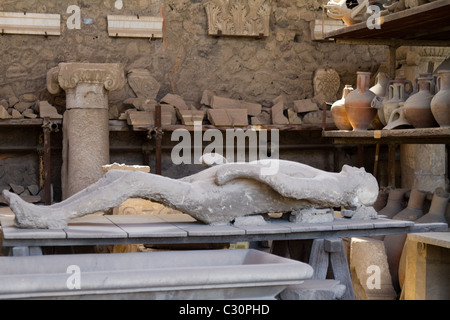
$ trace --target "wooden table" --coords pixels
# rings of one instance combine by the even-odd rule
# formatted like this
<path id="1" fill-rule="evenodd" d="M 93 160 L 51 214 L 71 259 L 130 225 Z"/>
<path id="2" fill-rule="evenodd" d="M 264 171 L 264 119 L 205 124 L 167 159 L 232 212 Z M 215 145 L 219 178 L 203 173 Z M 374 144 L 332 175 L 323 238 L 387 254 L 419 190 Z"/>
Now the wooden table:
<path id="1" fill-rule="evenodd" d="M 358 220 L 336 218 L 333 222 L 317 224 L 294 223 L 281 219 L 272 219 L 263 225 L 255 226 L 237 226 L 233 225 L 213 226 L 198 222 L 190 216 L 181 214 L 167 215 L 91 215 L 72 220 L 67 228 L 54 230 L 40 229 L 21 229 L 13 226 L 13 216 L 2 217 L 1 222 L 3 234 L 3 247 L 11 247 L 11 255 L 35 255 L 42 254 L 41 248 L 47 246 L 73 246 L 96 245 L 135 244 L 176 244 L 199 243 L 231 243 L 243 241 L 291 240 L 314 239 L 312 251 L 309 263 L 315 270 L 313 279 L 325 279 L 329 260 L 335 279 L 346 285 L 347 291 L 344 297 L 352 299 L 354 295 L 347 261 L 341 238 L 348 237 L 371 236 L 402 233 L 411 233 L 437 231 L 447 231 L 448 225 L 441 223 L 415 224 L 411 222 L 386 219 Z"/>

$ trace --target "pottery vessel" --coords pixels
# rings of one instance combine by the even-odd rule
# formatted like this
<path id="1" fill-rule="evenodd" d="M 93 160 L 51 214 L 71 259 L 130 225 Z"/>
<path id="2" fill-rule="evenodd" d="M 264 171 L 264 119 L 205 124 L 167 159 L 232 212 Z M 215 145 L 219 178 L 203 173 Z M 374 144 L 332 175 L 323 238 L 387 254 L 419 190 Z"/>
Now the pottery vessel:
<path id="1" fill-rule="evenodd" d="M 410 195 L 407 207 L 401 211 L 392 218 L 394 220 L 401 220 L 414 221 L 422 217 L 424 213 L 423 212 L 423 207 L 426 196 L 426 192 L 420 190 L 412 189 Z"/>
<path id="2" fill-rule="evenodd" d="M 372 104 L 372 107 L 377 107 L 378 111 L 376 116 L 373 122 L 372 121 L 372 125 L 377 125 L 378 123 L 380 128 L 376 128 L 376 129 L 380 129 L 387 124 L 384 115 L 382 108 L 382 101 L 386 98 L 386 94 L 389 82 L 389 76 L 385 73 L 381 72 L 377 74 L 376 79 L 376 84 L 372 87 L 370 89 L 376 96 L 375 98 L 379 100 L 380 102 L 379 107 Z"/>
<path id="3" fill-rule="evenodd" d="M 345 86 L 342 93 L 342 99 L 338 100 L 332 104 L 331 109 L 332 117 L 337 128 L 341 130 L 351 130 L 353 129 L 348 119 L 347 114 L 345 107 L 345 99 L 346 97 L 353 89 L 351 85 L 345 85 Z"/>
<path id="4" fill-rule="evenodd" d="M 406 119 L 410 124 L 416 128 L 423 128 L 434 127 L 438 125 L 431 111 L 431 101 L 433 97 L 434 81 L 432 76 L 419 76 L 417 79 L 418 88 L 418 92 L 413 94 L 405 101 L 404 106 L 404 112 Z"/>
<path id="5" fill-rule="evenodd" d="M 393 189 L 389 191 L 389 193 L 387 203 L 385 207 L 378 212 L 378 215 L 383 215 L 387 217 L 387 218 L 391 218 L 404 209 L 403 202 L 405 193 L 409 190 L 405 189 Z"/>
<path id="6" fill-rule="evenodd" d="M 382 129 L 388 129 L 386 130 L 393 129 L 399 129 L 412 128 L 412 126 L 406 119 L 404 115 L 404 104 L 402 101 L 400 104 L 399 102 L 399 107 L 393 110 L 389 119 L 388 124 Z"/>
<path id="7" fill-rule="evenodd" d="M 416 223 L 447 223 L 445 215 L 450 198 L 450 194 L 442 188 L 437 188 L 434 193 L 428 213 L 416 221 Z"/>
<path id="8" fill-rule="evenodd" d="M 386 120 L 386 124 L 388 124 L 393 111 L 398 108 L 400 103 L 405 102 L 406 100 L 413 91 L 413 87 L 412 83 L 404 78 L 397 78 L 389 82 L 387 100 L 384 101 L 383 105 L 383 109 L 384 119 Z M 410 88 L 406 89 L 407 85 Z"/>
<path id="9" fill-rule="evenodd" d="M 377 109 L 372 107 L 371 104 L 376 95 L 369 90 L 370 78 L 370 72 L 357 72 L 357 88 L 349 93 L 346 97 L 345 102 L 345 108 L 350 122 L 354 131 L 367 130 L 377 114 Z"/>
<path id="10" fill-rule="evenodd" d="M 442 127 L 450 127 L 450 70 L 442 70 L 438 72 L 438 76 L 436 82 L 436 86 L 437 92 L 433 98 L 431 102 L 431 111 L 434 117 L 438 124 Z"/>

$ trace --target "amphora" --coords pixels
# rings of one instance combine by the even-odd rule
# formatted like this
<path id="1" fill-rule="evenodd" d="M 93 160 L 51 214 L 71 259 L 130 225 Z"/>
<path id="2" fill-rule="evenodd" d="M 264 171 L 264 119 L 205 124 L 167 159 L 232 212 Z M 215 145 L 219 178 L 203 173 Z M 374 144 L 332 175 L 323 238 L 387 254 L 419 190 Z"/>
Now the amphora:
<path id="1" fill-rule="evenodd" d="M 418 128 L 423 128 L 434 127 L 438 125 L 431 111 L 431 101 L 434 95 L 432 91 L 434 87 L 434 81 L 432 75 L 422 75 L 417 78 L 418 92 L 414 93 L 405 101 L 404 106 L 404 114 L 407 120 L 413 127 Z"/>
<path id="2" fill-rule="evenodd" d="M 345 107 L 345 99 L 346 97 L 353 89 L 351 85 L 345 85 L 345 86 L 342 93 L 342 97 L 341 99 L 334 102 L 331 107 L 331 112 L 333 120 L 337 128 L 341 130 L 351 130 L 353 129 L 351 124 L 348 119 L 347 114 Z"/>
<path id="3" fill-rule="evenodd" d="M 436 80 L 436 88 L 437 92 L 431 101 L 431 111 L 434 117 L 438 124 L 442 127 L 450 127 L 450 70 L 438 70 L 438 76 Z"/>
<path id="4" fill-rule="evenodd" d="M 345 102 L 345 108 L 350 122 L 354 131 L 367 130 L 377 114 L 377 109 L 371 106 L 372 101 L 376 95 L 371 91 L 369 90 L 370 78 L 370 72 L 357 72 L 357 88 L 349 93 L 346 97 Z"/>

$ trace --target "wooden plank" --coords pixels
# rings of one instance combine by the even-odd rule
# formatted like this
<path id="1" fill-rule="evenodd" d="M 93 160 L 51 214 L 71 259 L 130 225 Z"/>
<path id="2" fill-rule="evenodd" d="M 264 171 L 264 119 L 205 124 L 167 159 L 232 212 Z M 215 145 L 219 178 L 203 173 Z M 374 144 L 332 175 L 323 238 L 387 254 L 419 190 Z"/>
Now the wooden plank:
<path id="1" fill-rule="evenodd" d="M 370 229 L 374 229 L 374 225 L 372 221 L 373 220 L 367 220 L 347 219 L 335 219 L 335 220 L 332 224 L 332 230 L 334 231 L 341 230 Z"/>
<path id="2" fill-rule="evenodd" d="M 173 225 L 187 232 L 188 237 L 202 237 L 226 236 L 241 235 L 245 235 L 245 231 L 231 225 L 206 225 L 200 222 L 172 222 Z"/>
<path id="3" fill-rule="evenodd" d="M 330 254 L 330 264 L 333 275 L 335 280 L 339 280 L 342 284 L 346 286 L 346 289 L 342 299 L 349 300 L 354 300 L 355 298 L 350 272 L 344 248 L 342 241 L 342 239 L 336 239 L 332 241 L 334 250 Z"/>
<path id="4" fill-rule="evenodd" d="M 329 264 L 329 255 L 325 252 L 324 245 L 324 239 L 315 239 L 313 243 L 310 256 L 309 263 L 314 270 L 313 276 L 312 276 L 311 280 L 321 280 L 326 279 L 327 272 Z"/>
<path id="5" fill-rule="evenodd" d="M 245 230 L 245 234 L 247 235 L 251 235 L 274 234 L 289 234 L 292 232 L 290 228 L 286 225 L 282 223 L 268 223 L 263 225 L 257 226 L 258 225 L 250 226 L 239 226 L 238 228 Z"/>
<path id="6" fill-rule="evenodd" d="M 352 39 L 388 39 L 425 40 L 440 40 L 449 42 L 449 34 L 448 29 L 450 21 L 448 17 L 450 14 L 450 3 L 446 0 L 439 0 L 404 10 L 381 17 L 382 24 L 380 29 L 368 29 L 366 22 L 359 23 L 337 30 L 329 32 L 324 35 L 325 38 Z"/>
<path id="7" fill-rule="evenodd" d="M 408 234 L 408 240 L 424 243 L 435 246 L 437 246 L 445 248 L 450 249 L 450 232 L 432 232 L 428 233 L 422 233 Z"/>
<path id="8" fill-rule="evenodd" d="M 155 238 L 178 237 L 185 237 L 188 235 L 186 231 L 179 228 L 170 223 L 166 222 L 157 216 L 153 215 L 111 215 L 105 217 L 127 233 L 129 238 Z"/>
<path id="9" fill-rule="evenodd" d="M 114 238 L 128 238 L 127 233 L 102 215 L 90 215 L 79 218 L 73 219 L 64 230 L 67 235 L 67 239 L 92 239 L 92 244 L 95 244 L 95 239 Z"/>
<path id="10" fill-rule="evenodd" d="M 405 143 L 416 144 L 429 143 L 450 144 L 450 127 L 438 127 L 434 128 L 407 129 L 389 130 L 377 130 L 355 131 L 334 130 L 330 131 L 322 131 L 322 137 L 327 138 L 332 138 L 335 143 L 344 144 L 354 143 L 373 144 Z"/>
<path id="11" fill-rule="evenodd" d="M 0 218 L 2 229 L 3 237 L 5 240 L 24 239 L 34 240 L 37 239 L 66 239 L 66 233 L 61 229 L 31 229 L 17 228 L 14 224 L 14 216 L 6 216 Z"/>

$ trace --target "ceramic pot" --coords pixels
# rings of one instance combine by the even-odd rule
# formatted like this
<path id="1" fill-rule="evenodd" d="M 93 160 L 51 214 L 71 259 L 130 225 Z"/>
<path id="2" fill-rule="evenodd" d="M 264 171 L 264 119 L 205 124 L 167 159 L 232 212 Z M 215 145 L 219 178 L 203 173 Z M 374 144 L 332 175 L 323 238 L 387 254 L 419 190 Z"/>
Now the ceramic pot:
<path id="1" fill-rule="evenodd" d="M 389 82 L 389 76 L 385 73 L 381 72 L 377 74 L 376 79 L 376 83 L 374 86 L 370 88 L 370 92 L 371 91 L 377 95 L 377 96 L 382 97 L 386 96 L 386 93 Z"/>
<path id="2" fill-rule="evenodd" d="M 438 124 L 442 127 L 450 127 L 450 70 L 442 70 L 438 72 L 438 76 L 436 82 L 436 86 L 437 92 L 433 98 L 431 102 L 431 110 L 434 117 Z"/>
<path id="3" fill-rule="evenodd" d="M 376 84 L 369 89 L 377 96 L 375 98 L 381 101 L 385 99 L 386 95 L 387 88 L 389 83 L 389 76 L 385 73 L 381 72 L 376 75 Z M 372 107 L 377 107 L 378 111 L 376 116 L 372 123 L 375 129 L 382 129 L 386 125 L 386 121 L 384 118 L 384 114 L 382 108 L 382 103 L 380 103 L 378 108 L 378 105 L 372 105 Z"/>
<path id="4" fill-rule="evenodd" d="M 439 188 L 435 190 L 432 200 L 430 208 L 428 213 L 416 221 L 416 223 L 447 223 L 445 216 L 446 211 L 448 203 L 450 198 L 450 194 L 442 188 Z"/>
<path id="5" fill-rule="evenodd" d="M 404 114 L 404 103 L 399 103 L 399 107 L 397 108 L 392 112 L 389 120 L 388 123 L 383 129 L 399 129 L 412 128 L 412 125 L 405 119 Z"/>
<path id="6" fill-rule="evenodd" d="M 388 93 L 387 100 L 384 101 L 383 105 L 383 109 L 384 119 L 386 120 L 386 124 L 389 124 L 389 120 L 393 111 L 398 108 L 400 103 L 405 102 L 406 100 L 413 91 L 413 86 L 411 82 L 402 77 L 389 82 L 388 89 Z M 406 88 L 408 85 L 408 91 Z"/>
<path id="7" fill-rule="evenodd" d="M 345 85 L 345 86 L 342 93 L 342 98 L 333 103 L 331 107 L 331 111 L 332 117 L 337 128 L 341 130 L 351 130 L 353 129 L 348 119 L 347 114 L 345 107 L 345 99 L 346 97 L 353 89 L 351 85 Z"/>
<path id="8" fill-rule="evenodd" d="M 431 101 L 433 97 L 433 93 L 431 91 L 434 87 L 433 77 L 427 76 L 422 76 L 417 78 L 418 88 L 418 92 L 413 94 L 405 101 L 404 106 L 404 114 L 406 119 L 410 124 L 416 128 L 423 128 L 434 127 L 438 125 L 431 111 Z"/>
<path id="9" fill-rule="evenodd" d="M 378 215 L 383 215 L 387 217 L 387 218 L 391 218 L 401 211 L 404 207 L 403 205 L 404 197 L 405 193 L 409 190 L 405 189 L 393 189 L 389 191 L 389 193 L 387 203 L 385 207 L 378 212 Z"/>
<path id="10" fill-rule="evenodd" d="M 410 195 L 407 207 L 401 211 L 392 218 L 394 220 L 402 220 L 413 221 L 418 219 L 423 216 L 423 207 L 426 196 L 426 192 L 420 190 L 412 189 Z"/>
<path id="11" fill-rule="evenodd" d="M 371 104 L 376 95 L 369 90 L 370 76 L 370 72 L 357 72 L 357 88 L 348 94 L 345 100 L 345 107 L 347 114 L 347 116 L 351 124 L 354 131 L 367 130 L 377 114 L 377 109 L 372 107 Z"/>

